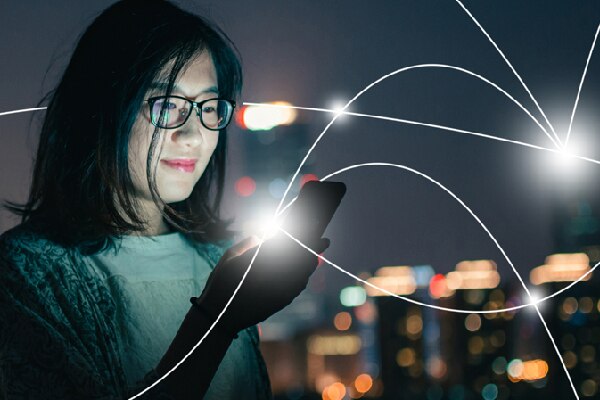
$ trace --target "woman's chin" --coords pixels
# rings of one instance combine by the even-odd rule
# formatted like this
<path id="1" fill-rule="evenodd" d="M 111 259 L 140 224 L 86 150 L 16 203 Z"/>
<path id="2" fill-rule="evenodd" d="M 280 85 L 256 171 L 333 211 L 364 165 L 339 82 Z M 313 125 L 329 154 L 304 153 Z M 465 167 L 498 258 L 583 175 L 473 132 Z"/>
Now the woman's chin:
<path id="1" fill-rule="evenodd" d="M 180 202 L 187 199 L 190 196 L 192 192 L 192 188 L 188 189 L 190 190 L 182 191 L 170 191 L 164 195 L 161 194 L 161 199 L 167 204 Z"/>

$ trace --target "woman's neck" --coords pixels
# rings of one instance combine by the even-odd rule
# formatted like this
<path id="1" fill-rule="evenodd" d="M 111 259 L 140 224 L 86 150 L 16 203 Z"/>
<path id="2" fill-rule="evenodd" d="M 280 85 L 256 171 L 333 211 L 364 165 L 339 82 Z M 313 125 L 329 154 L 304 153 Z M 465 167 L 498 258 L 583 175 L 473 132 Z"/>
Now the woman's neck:
<path id="1" fill-rule="evenodd" d="M 166 234 L 172 232 L 171 226 L 167 223 L 160 212 L 152 202 L 152 205 L 148 205 L 143 208 L 142 214 L 147 222 L 147 228 L 143 231 L 134 232 L 133 234 L 137 236 L 154 236 Z"/>

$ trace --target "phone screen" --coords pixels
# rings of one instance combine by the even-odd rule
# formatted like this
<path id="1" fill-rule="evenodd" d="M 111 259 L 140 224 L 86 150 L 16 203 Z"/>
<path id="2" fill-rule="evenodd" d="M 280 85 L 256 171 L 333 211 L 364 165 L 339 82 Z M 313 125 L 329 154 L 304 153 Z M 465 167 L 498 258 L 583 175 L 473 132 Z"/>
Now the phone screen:
<path id="1" fill-rule="evenodd" d="M 331 182 L 309 181 L 302 187 L 298 196 L 294 203 L 290 207 L 289 212 L 282 224 L 283 228 L 299 240 L 308 240 L 322 237 L 327 226 L 330 222 L 346 191 L 346 187 L 344 183 L 340 182 Z"/>

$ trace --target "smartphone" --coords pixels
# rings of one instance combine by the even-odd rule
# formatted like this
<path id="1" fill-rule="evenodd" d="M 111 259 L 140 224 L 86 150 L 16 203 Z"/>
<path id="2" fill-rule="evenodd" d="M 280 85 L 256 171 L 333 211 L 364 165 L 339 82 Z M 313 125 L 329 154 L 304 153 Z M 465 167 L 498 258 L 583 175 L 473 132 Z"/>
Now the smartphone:
<path id="1" fill-rule="evenodd" d="M 317 181 L 309 181 L 303 185 L 296 200 L 291 204 L 282 224 L 282 227 L 300 241 L 321 238 L 327 226 L 330 222 L 346 191 L 346 187 L 344 183 L 327 181 L 323 182 Z"/>

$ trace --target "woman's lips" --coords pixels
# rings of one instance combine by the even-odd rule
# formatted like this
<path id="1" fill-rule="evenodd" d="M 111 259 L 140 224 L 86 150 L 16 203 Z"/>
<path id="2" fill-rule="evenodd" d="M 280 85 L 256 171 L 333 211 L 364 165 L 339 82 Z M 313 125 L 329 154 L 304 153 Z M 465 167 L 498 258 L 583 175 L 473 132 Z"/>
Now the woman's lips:
<path id="1" fill-rule="evenodd" d="M 190 159 L 178 159 L 166 160 L 164 159 L 160 161 L 166 165 L 174 169 L 178 170 L 182 172 L 190 173 L 194 171 L 196 162 L 198 160 Z"/>

